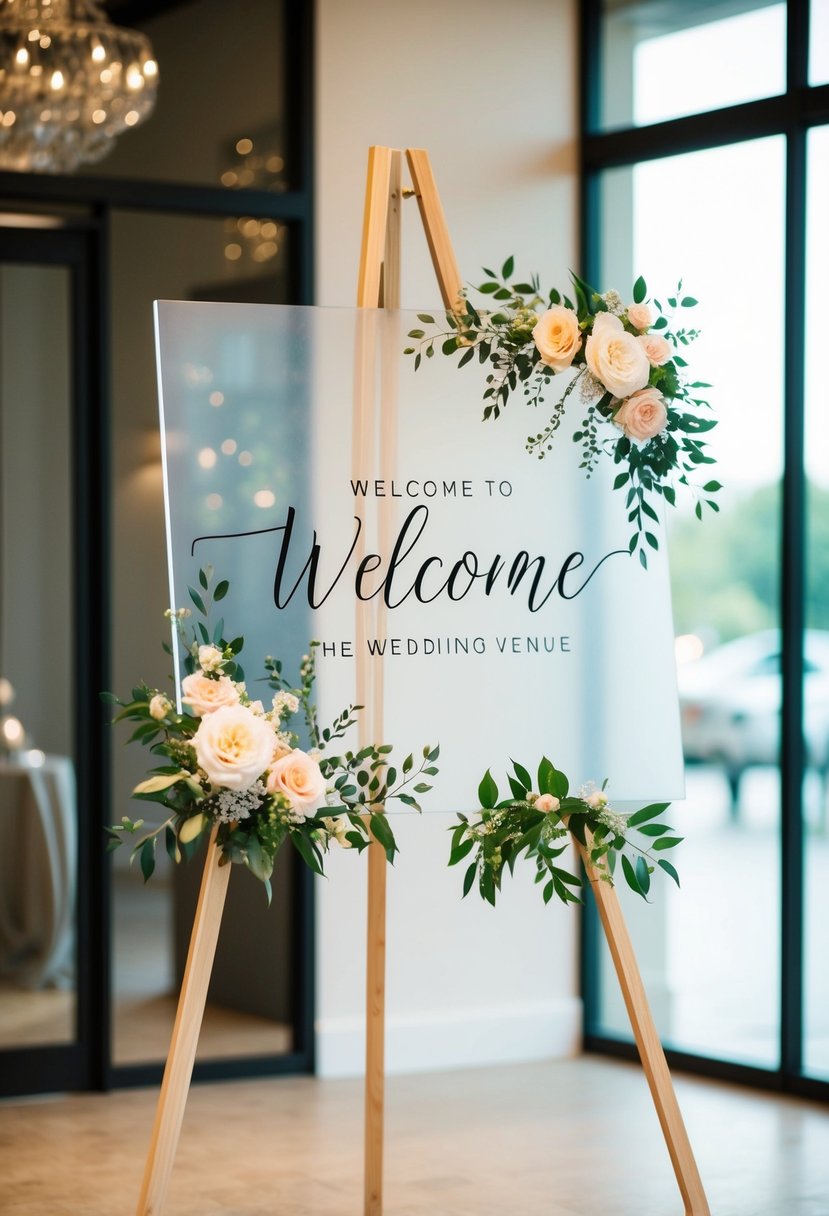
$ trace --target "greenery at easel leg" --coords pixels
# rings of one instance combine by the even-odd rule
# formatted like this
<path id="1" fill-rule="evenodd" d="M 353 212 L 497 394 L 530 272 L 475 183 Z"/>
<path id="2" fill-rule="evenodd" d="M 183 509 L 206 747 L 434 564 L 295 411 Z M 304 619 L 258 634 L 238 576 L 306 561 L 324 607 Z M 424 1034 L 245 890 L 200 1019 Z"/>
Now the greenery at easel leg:
<path id="1" fill-rule="evenodd" d="M 289 841 L 313 872 L 322 874 L 324 854 L 332 843 L 361 852 L 374 836 L 392 863 L 398 847 L 384 809 L 394 799 L 419 812 L 418 798 L 432 789 L 428 779 L 436 775 L 439 747 L 424 746 L 418 762 L 412 752 L 397 766 L 391 763 L 392 745 L 375 744 L 333 755 L 325 753 L 354 726 L 362 706 L 348 705 L 330 726 L 320 728 L 313 699 L 316 641 L 300 662 L 300 686 L 292 689 L 284 678 L 282 661 L 268 656 L 263 679 L 273 694 L 270 707 L 250 697 L 238 657 L 243 648 L 243 637 L 225 639 L 223 618 L 211 623 L 211 609 L 229 593 L 228 581 L 214 582 L 212 569 L 199 571 L 199 587 L 188 590 L 200 619 L 190 628 L 190 608 L 167 611 L 175 624 L 185 674 L 181 687 L 182 714 L 164 692 L 139 683 L 126 702 L 106 692 L 102 699 L 120 708 L 113 721 L 137 722 L 129 741 L 143 744 L 161 761 L 132 793 L 139 801 L 160 803 L 169 813 L 161 824 L 142 833 L 145 821 L 126 818 L 108 828 L 110 852 L 128 837 L 138 837 L 131 856 L 138 856 L 145 881 L 154 873 L 156 846 L 161 838 L 173 862 L 189 857 L 214 828 L 222 856 L 219 864 L 244 863 L 271 894 L 270 879 L 278 850 Z M 292 722 L 301 713 L 312 747 L 303 751 Z"/>
<path id="2" fill-rule="evenodd" d="M 556 863 L 567 849 L 570 832 L 585 847 L 590 865 L 601 880 L 612 884 L 618 858 L 626 881 L 633 891 L 647 899 L 653 873 L 658 865 L 679 885 L 678 872 L 666 858 L 653 856 L 679 845 L 681 840 L 667 824 L 658 821 L 670 804 L 651 804 L 625 817 L 610 808 L 603 784 L 600 790 L 590 783 L 571 795 L 567 777 L 545 757 L 538 766 L 535 790 L 528 770 L 514 761 L 508 780 L 512 797 L 499 802 L 499 788 L 488 769 L 477 790 L 482 810 L 472 821 L 462 814 L 452 833 L 450 867 L 471 856 L 463 881 L 464 898 L 476 883 L 482 897 L 494 906 L 506 867 L 512 874 L 517 860 L 523 853 L 536 867 L 535 881 L 542 885 L 545 904 L 555 895 L 564 902 L 580 903 L 581 879 Z"/>
<path id="3" fill-rule="evenodd" d="M 551 395 L 555 400 L 544 424 L 526 439 L 526 450 L 542 460 L 550 450 L 567 410 L 579 409 L 581 417 L 572 439 L 580 448 L 580 466 L 589 478 L 604 455 L 620 468 L 613 487 L 625 492 L 628 523 L 633 527 L 629 548 L 647 568 L 647 552 L 659 548 L 652 524 L 658 521 L 654 496 L 676 506 L 676 485 L 688 487 L 696 496 L 695 513 L 701 520 L 703 504 L 715 511 L 719 509 L 712 497 L 722 486 L 713 478 L 697 485 L 693 478 L 714 462 L 701 436 L 717 425 L 703 392 L 711 385 L 688 379 L 687 349 L 700 333 L 682 323 L 683 312 L 696 306 L 698 300 L 683 293 L 682 280 L 667 300 L 649 299 L 645 279 L 638 277 L 627 305 L 617 291 L 599 292 L 572 273 L 572 298 L 555 288 L 544 294 L 537 276 L 513 282 L 514 258 L 507 258 L 499 275 L 484 267 L 485 280 L 476 289 L 485 299 L 477 309 L 467 298 L 439 319 L 427 313 L 417 314 L 424 327 L 408 332 L 415 343 L 403 352 L 414 357 L 415 370 L 437 353 L 458 357 L 459 369 L 474 361 L 487 367 L 483 420 L 496 420 L 520 385 L 527 404 L 536 409 Z M 571 376 L 562 394 L 554 381 L 564 372 Z"/>

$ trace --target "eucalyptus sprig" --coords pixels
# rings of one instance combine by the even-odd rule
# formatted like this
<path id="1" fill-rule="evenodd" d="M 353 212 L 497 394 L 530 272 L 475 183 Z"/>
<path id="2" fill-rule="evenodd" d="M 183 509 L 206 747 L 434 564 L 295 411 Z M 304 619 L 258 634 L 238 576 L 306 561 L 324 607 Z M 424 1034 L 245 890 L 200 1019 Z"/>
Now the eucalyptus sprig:
<path id="1" fill-rule="evenodd" d="M 464 898 L 476 884 L 482 898 L 494 906 L 506 868 L 512 875 L 517 860 L 523 853 L 535 866 L 535 882 L 542 885 L 545 904 L 555 895 L 563 902 L 581 903 L 582 879 L 557 862 L 567 850 L 570 834 L 583 846 L 587 863 L 596 879 L 611 884 L 619 858 L 626 883 L 646 901 L 657 865 L 679 885 L 678 872 L 666 858 L 653 856 L 677 846 L 682 840 L 670 826 L 660 821 L 669 803 L 652 804 L 626 816 L 611 810 L 603 785 L 599 790 L 590 783 L 572 795 L 567 777 L 544 756 L 538 766 L 535 786 L 528 770 L 516 761 L 507 779 L 512 797 L 500 800 L 498 786 L 488 769 L 477 789 L 481 810 L 473 820 L 459 813 L 459 823 L 452 830 L 450 867 L 471 856 L 463 881 Z"/>
<path id="2" fill-rule="evenodd" d="M 410 329 L 405 354 L 414 356 L 415 371 L 438 351 L 445 356 L 458 355 L 458 368 L 474 362 L 488 367 L 483 394 L 483 420 L 496 420 L 520 387 L 527 404 L 537 410 L 559 389 L 553 382 L 564 371 L 571 377 L 563 393 L 557 395 L 546 422 L 526 439 L 526 451 L 542 460 L 550 450 L 569 406 L 583 410 L 581 422 L 571 436 L 581 450 L 579 466 L 590 478 L 602 456 L 621 467 L 612 486 L 624 492 L 627 518 L 633 529 L 628 548 L 646 568 L 648 551 L 658 549 L 658 538 L 650 525 L 660 519 L 654 505 L 658 498 L 675 507 L 677 486 L 687 487 L 696 498 L 695 513 L 701 520 L 704 506 L 719 510 L 713 497 L 722 487 L 716 479 L 694 480 L 713 460 L 702 437 L 715 426 L 704 391 L 711 386 L 705 381 L 687 382 L 687 361 L 682 353 L 699 335 L 699 330 L 681 323 L 682 312 L 697 306 L 697 300 L 683 291 L 682 280 L 665 302 L 649 298 L 645 279 L 638 277 L 628 306 L 614 290 L 601 294 L 572 272 L 570 295 L 555 288 L 544 294 L 537 275 L 514 282 L 514 258 L 508 257 L 499 273 L 484 267 L 485 278 L 476 289 L 485 305 L 476 309 L 465 294 L 456 308 L 439 316 L 421 312 L 417 317 L 425 328 Z M 617 346 L 605 360 L 608 342 Z"/>

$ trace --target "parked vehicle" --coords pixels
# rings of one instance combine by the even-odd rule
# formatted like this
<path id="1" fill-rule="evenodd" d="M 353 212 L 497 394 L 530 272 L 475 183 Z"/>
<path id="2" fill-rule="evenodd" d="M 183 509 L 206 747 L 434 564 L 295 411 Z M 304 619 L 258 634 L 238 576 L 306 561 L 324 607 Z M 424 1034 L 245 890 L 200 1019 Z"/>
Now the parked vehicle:
<path id="1" fill-rule="evenodd" d="M 779 757 L 781 693 L 781 642 L 779 630 L 767 630 L 722 645 L 699 658 L 678 668 L 682 731 L 686 762 L 714 764 L 723 768 L 731 790 L 732 816 L 736 819 L 741 778 L 748 767 L 777 764 Z M 808 765 L 820 772 L 825 788 L 829 776 L 829 631 L 807 630 L 804 639 L 804 735 Z"/>

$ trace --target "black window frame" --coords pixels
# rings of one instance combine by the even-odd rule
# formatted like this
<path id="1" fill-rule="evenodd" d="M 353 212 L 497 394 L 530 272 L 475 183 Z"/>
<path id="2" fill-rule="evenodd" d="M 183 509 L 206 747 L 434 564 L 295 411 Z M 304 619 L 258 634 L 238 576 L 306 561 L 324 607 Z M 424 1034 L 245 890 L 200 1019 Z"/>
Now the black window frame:
<path id="1" fill-rule="evenodd" d="M 809 0 L 787 0 L 786 91 L 779 95 L 649 125 L 609 131 L 600 131 L 602 0 L 585 0 L 580 9 L 580 265 L 587 282 L 599 282 L 601 263 L 601 174 L 608 169 L 775 135 L 786 137 L 785 233 L 784 468 L 782 483 L 780 553 L 780 624 L 782 640 L 781 783 L 781 941 L 780 1068 L 764 1069 L 668 1048 L 668 1063 L 681 1070 L 829 1101 L 829 1081 L 803 1076 L 803 1027 L 804 831 L 802 790 L 805 759 L 803 740 L 803 704 L 806 550 L 804 439 L 807 146 L 809 130 L 829 123 L 829 84 L 809 85 Z M 609 1037 L 599 1029 L 599 924 L 595 907 L 588 901 L 582 921 L 581 954 L 584 1050 L 636 1059 L 635 1045 Z"/>

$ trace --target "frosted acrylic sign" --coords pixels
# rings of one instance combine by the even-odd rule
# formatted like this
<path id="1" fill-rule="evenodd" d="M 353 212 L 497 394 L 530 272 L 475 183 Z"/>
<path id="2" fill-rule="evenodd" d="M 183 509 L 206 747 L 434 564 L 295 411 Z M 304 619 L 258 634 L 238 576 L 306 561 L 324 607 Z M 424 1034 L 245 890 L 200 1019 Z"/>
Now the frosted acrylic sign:
<path id="1" fill-rule="evenodd" d="M 172 601 L 184 607 L 200 566 L 211 565 L 232 587 L 221 608 L 230 630 L 245 637 L 243 661 L 253 697 L 268 690 L 253 683 L 267 654 L 281 657 L 292 680 L 311 639 L 318 639 L 318 703 L 327 721 L 365 689 L 383 739 L 401 746 L 441 742 L 441 775 L 425 809 L 451 811 L 471 808 L 483 768 L 545 753 L 577 782 L 608 777 L 616 801 L 684 796 L 665 540 L 645 571 L 628 553 L 629 530 L 622 500 L 600 470 L 587 482 L 568 434 L 562 433 L 543 462 L 525 453 L 525 437 L 547 420 L 516 399 L 497 422 L 481 423 L 483 381 L 436 357 L 416 371 L 403 350 L 414 315 L 368 310 L 160 302 L 157 307 L 157 336 Z"/>

